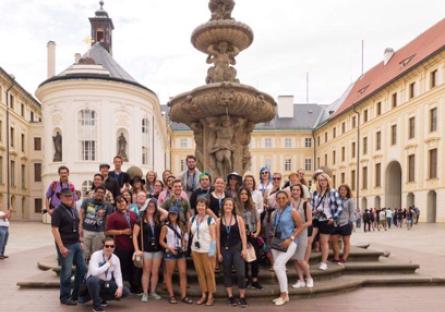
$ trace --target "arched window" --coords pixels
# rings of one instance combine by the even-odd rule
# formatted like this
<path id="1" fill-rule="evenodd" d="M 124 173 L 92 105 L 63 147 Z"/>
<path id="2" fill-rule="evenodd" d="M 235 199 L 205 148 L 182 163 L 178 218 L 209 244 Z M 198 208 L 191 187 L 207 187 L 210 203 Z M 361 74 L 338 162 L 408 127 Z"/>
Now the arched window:
<path id="1" fill-rule="evenodd" d="M 141 160 L 142 158 L 142 164 L 146 165 L 149 161 L 148 160 L 148 152 L 150 144 L 150 134 L 149 136 L 150 130 L 150 126 L 149 119 L 147 118 L 143 118 L 142 121 L 142 138 L 141 147 L 142 155 Z"/>
<path id="2" fill-rule="evenodd" d="M 97 159 L 96 151 L 97 147 L 96 132 L 96 127 L 97 123 L 96 118 L 96 112 L 93 110 L 86 109 L 79 112 L 79 125 L 80 143 L 81 159 L 87 161 L 93 161 Z"/>
<path id="3" fill-rule="evenodd" d="M 85 198 L 87 196 L 88 192 L 89 191 L 90 191 L 93 185 L 93 181 L 89 180 L 87 180 L 82 183 L 82 188 L 81 193 L 82 191 L 82 197 Z"/>

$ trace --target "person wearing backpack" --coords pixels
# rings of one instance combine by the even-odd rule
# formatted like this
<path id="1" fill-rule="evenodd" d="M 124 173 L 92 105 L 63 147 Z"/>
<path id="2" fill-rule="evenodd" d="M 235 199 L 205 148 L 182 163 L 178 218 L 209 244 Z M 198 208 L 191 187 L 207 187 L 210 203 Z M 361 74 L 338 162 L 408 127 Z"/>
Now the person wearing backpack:
<path id="1" fill-rule="evenodd" d="M 78 198 L 75 192 L 75 188 L 74 184 L 69 181 L 69 168 L 65 166 L 61 166 L 58 168 L 59 180 L 57 181 L 53 181 L 49 186 L 46 193 L 46 199 L 45 204 L 47 212 L 51 215 L 54 209 L 58 207 L 61 203 L 60 196 L 61 190 L 67 188 L 70 190 L 73 195 L 73 205 L 78 199 Z"/>

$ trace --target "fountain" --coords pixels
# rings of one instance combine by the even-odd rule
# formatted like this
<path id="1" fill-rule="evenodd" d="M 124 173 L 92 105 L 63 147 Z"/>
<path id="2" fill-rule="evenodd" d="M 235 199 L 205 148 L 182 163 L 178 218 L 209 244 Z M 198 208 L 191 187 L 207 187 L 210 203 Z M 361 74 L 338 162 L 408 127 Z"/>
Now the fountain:
<path id="1" fill-rule="evenodd" d="M 212 65 L 208 70 L 205 85 L 174 97 L 169 103 L 171 120 L 186 124 L 192 129 L 196 145 L 195 153 L 199 167 L 214 176 L 226 177 L 229 172 L 235 171 L 241 174 L 250 169 L 251 159 L 249 148 L 252 131 L 257 123 L 267 122 L 274 118 L 276 111 L 276 103 L 272 97 L 250 86 L 240 83 L 237 77 L 237 72 L 234 66 L 236 62 L 235 57 L 242 51 L 249 47 L 253 41 L 253 33 L 250 27 L 232 18 L 231 14 L 235 4 L 234 0 L 209 0 L 209 7 L 211 14 L 211 19 L 206 23 L 196 28 L 193 33 L 191 39 L 193 46 L 200 51 L 208 55 L 207 63 Z"/>

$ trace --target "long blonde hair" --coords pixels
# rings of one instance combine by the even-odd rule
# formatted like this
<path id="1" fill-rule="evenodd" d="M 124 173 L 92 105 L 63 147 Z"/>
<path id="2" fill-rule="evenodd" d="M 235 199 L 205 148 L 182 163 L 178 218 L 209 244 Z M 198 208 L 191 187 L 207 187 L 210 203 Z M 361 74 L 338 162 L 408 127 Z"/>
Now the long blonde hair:
<path id="1" fill-rule="evenodd" d="M 329 175 L 325 173 L 320 173 L 317 178 L 317 180 L 316 189 L 318 193 L 321 193 L 322 190 L 321 189 L 320 183 L 318 183 L 318 179 L 322 178 L 326 179 L 327 183 L 327 191 L 329 191 L 333 186 L 332 181 Z"/>

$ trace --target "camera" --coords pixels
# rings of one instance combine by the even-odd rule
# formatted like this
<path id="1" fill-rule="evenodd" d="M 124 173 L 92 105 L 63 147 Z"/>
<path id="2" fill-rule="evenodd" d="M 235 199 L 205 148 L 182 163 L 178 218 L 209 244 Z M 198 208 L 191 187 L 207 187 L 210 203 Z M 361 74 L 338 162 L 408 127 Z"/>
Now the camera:
<path id="1" fill-rule="evenodd" d="M 281 232 L 275 232 L 274 235 L 275 238 L 281 239 Z"/>
<path id="2" fill-rule="evenodd" d="M 150 246 L 155 247 L 156 246 L 156 242 L 155 239 L 151 239 L 150 242 Z"/>
<path id="3" fill-rule="evenodd" d="M 196 247 L 194 248 L 200 249 L 201 247 L 200 242 L 198 241 L 196 241 L 194 245 Z"/>

